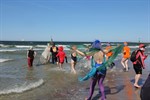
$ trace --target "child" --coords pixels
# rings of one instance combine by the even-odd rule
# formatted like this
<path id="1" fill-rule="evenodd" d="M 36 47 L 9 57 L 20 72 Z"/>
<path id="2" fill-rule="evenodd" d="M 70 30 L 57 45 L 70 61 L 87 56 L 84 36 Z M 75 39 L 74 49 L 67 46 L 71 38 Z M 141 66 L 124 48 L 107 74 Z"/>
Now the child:
<path id="1" fill-rule="evenodd" d="M 59 68 L 62 69 L 63 69 L 62 66 L 63 62 L 64 64 L 64 59 L 66 59 L 66 64 L 67 62 L 67 58 L 65 52 L 63 50 L 63 46 L 60 46 L 58 49 L 58 54 L 55 56 L 58 58 L 59 64 Z"/>

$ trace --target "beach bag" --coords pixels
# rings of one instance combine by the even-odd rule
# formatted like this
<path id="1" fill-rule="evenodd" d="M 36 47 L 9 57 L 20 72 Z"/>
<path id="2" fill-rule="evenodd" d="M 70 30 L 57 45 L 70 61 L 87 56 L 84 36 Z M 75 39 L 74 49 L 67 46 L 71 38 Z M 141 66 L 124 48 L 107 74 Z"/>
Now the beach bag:
<path id="1" fill-rule="evenodd" d="M 136 60 L 136 55 L 139 50 L 136 50 L 132 52 L 131 55 L 130 60 L 131 62 L 135 62 L 137 59 Z"/>
<path id="2" fill-rule="evenodd" d="M 142 100 L 150 100 L 150 73 L 149 75 L 141 89 L 140 95 L 141 99 Z"/>

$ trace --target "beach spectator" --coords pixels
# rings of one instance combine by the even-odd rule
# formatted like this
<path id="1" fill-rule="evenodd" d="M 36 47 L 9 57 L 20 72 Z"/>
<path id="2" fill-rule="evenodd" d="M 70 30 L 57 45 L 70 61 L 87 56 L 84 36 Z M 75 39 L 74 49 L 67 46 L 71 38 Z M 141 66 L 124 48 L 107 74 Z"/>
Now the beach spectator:
<path id="1" fill-rule="evenodd" d="M 58 57 L 59 68 L 62 69 L 63 69 L 62 65 L 63 65 L 65 59 L 67 64 L 68 62 L 67 61 L 67 57 L 65 52 L 64 51 L 63 45 L 62 47 L 61 45 L 58 49 L 58 54 L 55 56 Z"/>
<path id="2" fill-rule="evenodd" d="M 145 50 L 145 47 L 147 47 L 143 44 L 141 44 L 140 43 L 139 48 L 136 52 L 136 61 L 133 62 L 133 67 L 135 71 L 136 75 L 135 76 L 135 80 L 134 85 L 136 88 L 140 88 L 141 86 L 138 85 L 139 80 L 142 74 L 142 68 L 145 69 L 145 65 L 144 60 L 148 57 L 146 56 L 149 56 L 144 54 Z"/>
<path id="3" fill-rule="evenodd" d="M 50 47 L 51 49 L 50 44 L 49 42 L 47 45 L 47 46 L 41 55 L 40 60 L 40 61 L 42 64 L 46 64 L 46 63 L 50 62 L 50 55 L 51 57 L 50 52 Z"/>
<path id="4" fill-rule="evenodd" d="M 56 44 L 54 43 L 52 43 L 52 48 L 51 46 L 50 50 L 52 57 L 52 64 L 53 64 L 57 63 L 57 59 L 56 55 L 58 54 L 58 47 L 54 45 Z"/>
<path id="5" fill-rule="evenodd" d="M 123 67 L 123 71 L 128 71 L 129 70 L 128 65 L 128 61 L 130 57 L 130 48 L 128 47 L 128 43 L 126 42 L 124 42 L 123 52 L 123 56 L 121 62 L 121 63 Z"/>
<path id="6" fill-rule="evenodd" d="M 36 55 L 36 53 L 33 49 L 33 47 L 29 47 L 31 48 L 27 51 L 27 54 L 28 66 L 30 69 L 33 65 L 33 62 L 34 58 Z"/>

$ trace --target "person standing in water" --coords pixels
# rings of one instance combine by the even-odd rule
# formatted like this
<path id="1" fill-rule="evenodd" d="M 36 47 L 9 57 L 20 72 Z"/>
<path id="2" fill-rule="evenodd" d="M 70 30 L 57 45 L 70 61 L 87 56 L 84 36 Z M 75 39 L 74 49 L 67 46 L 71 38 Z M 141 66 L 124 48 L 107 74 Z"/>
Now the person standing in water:
<path id="1" fill-rule="evenodd" d="M 77 48 L 74 44 L 72 47 L 71 54 L 71 73 L 72 71 L 75 75 L 76 74 L 75 65 L 76 67 L 77 59 L 77 51 L 76 53 Z"/>
<path id="2" fill-rule="evenodd" d="M 50 43 L 48 43 L 47 46 L 41 55 L 40 60 L 40 61 L 42 64 L 46 64 L 46 63 L 50 62 L 50 50 L 51 46 L 50 48 Z"/>
<path id="3" fill-rule="evenodd" d="M 110 43 L 111 42 L 108 42 L 106 48 L 105 46 L 105 51 L 109 51 L 106 53 L 106 60 L 108 60 L 113 54 L 112 50 L 111 52 L 112 47 Z M 115 64 L 113 61 L 110 65 L 110 67 L 113 67 Z"/>
<path id="4" fill-rule="evenodd" d="M 128 71 L 129 70 L 128 65 L 128 61 L 130 57 L 130 48 L 128 47 L 128 43 L 126 42 L 124 42 L 123 52 L 123 56 L 121 62 L 121 63 L 123 67 L 123 71 Z"/>
<path id="5" fill-rule="evenodd" d="M 144 60 L 148 57 L 146 56 L 149 56 L 144 54 L 145 50 L 145 47 L 147 47 L 143 44 L 141 44 L 140 43 L 139 48 L 136 52 L 136 60 L 137 61 L 133 62 L 133 67 L 135 71 L 136 74 L 135 77 L 134 87 L 138 88 L 142 87 L 138 85 L 139 80 L 142 74 L 142 68 L 145 69 L 145 65 Z"/>
<path id="6" fill-rule="evenodd" d="M 66 52 L 65 54 L 63 46 L 60 46 L 58 49 L 58 54 L 55 56 L 58 57 L 59 64 L 59 68 L 62 69 L 64 68 L 62 66 L 64 62 L 64 59 L 66 59 L 66 63 L 69 63 L 67 61 Z"/>
<path id="7" fill-rule="evenodd" d="M 109 51 L 110 52 L 106 53 L 106 60 L 108 60 L 112 55 L 114 53 L 109 50 L 113 48 L 112 47 L 108 41 L 106 48 L 105 46 L 105 50 Z"/>
<path id="8" fill-rule="evenodd" d="M 75 67 L 77 63 L 77 56 L 78 54 L 84 56 L 85 56 L 84 53 L 76 49 L 78 48 L 74 45 L 71 47 L 71 72 L 75 74 L 76 74 L 76 70 Z"/>
<path id="9" fill-rule="evenodd" d="M 53 64 L 57 63 L 57 59 L 56 55 L 58 54 L 58 47 L 54 45 L 56 44 L 54 43 L 52 43 L 52 48 L 51 46 L 50 50 L 52 57 L 52 64 Z"/>
<path id="10" fill-rule="evenodd" d="M 30 69 L 33 65 L 33 61 L 36 55 L 36 53 L 33 49 L 33 47 L 29 47 L 31 48 L 27 51 L 27 54 L 28 66 Z"/>

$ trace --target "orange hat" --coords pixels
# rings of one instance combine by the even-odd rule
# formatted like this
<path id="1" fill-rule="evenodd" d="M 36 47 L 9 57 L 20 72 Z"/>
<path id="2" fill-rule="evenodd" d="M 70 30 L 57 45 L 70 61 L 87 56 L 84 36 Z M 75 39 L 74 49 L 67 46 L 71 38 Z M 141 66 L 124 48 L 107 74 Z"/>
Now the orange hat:
<path id="1" fill-rule="evenodd" d="M 141 45 L 140 43 L 139 48 L 143 48 L 144 47 L 145 49 L 146 45 L 142 44 Z"/>

